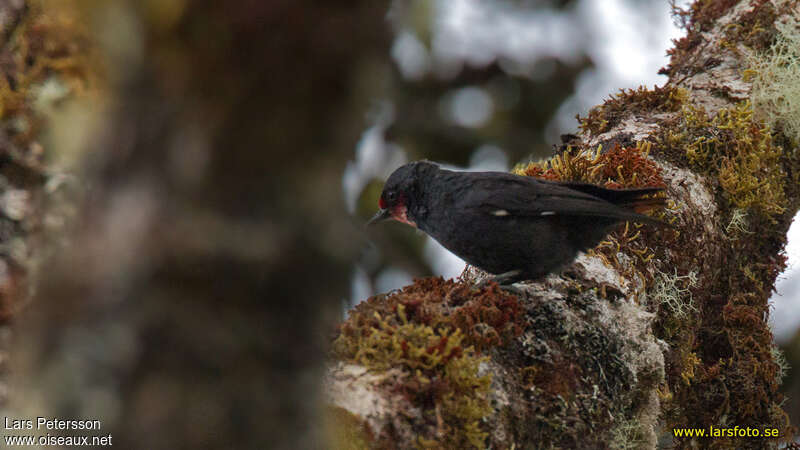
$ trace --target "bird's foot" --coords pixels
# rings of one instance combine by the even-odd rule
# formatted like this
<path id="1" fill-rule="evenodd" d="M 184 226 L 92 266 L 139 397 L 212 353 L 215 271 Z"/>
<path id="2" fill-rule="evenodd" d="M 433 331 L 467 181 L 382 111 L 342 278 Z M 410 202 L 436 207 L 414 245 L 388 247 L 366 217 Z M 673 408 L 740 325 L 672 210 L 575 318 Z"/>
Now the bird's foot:
<path id="1" fill-rule="evenodd" d="M 476 283 L 475 287 L 480 289 L 490 282 L 496 282 L 500 288 L 509 292 L 520 295 L 524 292 L 512 285 L 521 274 L 522 270 L 513 270 L 486 278 Z"/>
<path id="2" fill-rule="evenodd" d="M 509 285 L 516 281 L 522 273 L 522 271 L 518 269 L 491 276 L 493 277 L 488 278 L 489 281 L 493 281 L 497 283 L 502 286 L 505 285 Z"/>

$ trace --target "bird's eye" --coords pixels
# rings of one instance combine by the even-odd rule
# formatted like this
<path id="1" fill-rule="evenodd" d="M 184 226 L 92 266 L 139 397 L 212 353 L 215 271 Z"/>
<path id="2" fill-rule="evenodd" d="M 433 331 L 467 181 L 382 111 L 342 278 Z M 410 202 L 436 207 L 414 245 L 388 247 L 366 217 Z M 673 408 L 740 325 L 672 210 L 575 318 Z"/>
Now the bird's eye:
<path id="1" fill-rule="evenodd" d="M 391 202 L 393 202 L 394 201 L 396 197 L 396 193 L 393 191 L 389 191 L 386 196 L 388 201 Z"/>

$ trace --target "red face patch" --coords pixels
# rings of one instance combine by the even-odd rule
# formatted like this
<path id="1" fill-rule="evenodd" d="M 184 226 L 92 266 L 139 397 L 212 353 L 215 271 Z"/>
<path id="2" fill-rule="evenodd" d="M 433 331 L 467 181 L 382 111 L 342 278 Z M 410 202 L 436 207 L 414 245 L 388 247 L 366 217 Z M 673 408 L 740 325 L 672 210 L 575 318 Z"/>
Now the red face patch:
<path id="1" fill-rule="evenodd" d="M 402 205 L 397 205 L 392 208 L 392 218 L 400 222 L 407 224 L 416 228 L 417 227 L 416 223 L 408 218 L 406 206 Z"/>
<path id="2" fill-rule="evenodd" d="M 383 198 L 381 197 L 379 200 L 379 208 L 382 209 L 386 209 L 386 204 Z"/>

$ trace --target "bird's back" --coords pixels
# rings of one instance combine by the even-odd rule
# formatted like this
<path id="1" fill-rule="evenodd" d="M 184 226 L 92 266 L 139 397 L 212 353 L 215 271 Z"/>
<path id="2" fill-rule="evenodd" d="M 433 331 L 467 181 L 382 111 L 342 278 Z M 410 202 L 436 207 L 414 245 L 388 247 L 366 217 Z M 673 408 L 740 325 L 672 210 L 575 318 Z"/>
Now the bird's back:
<path id="1" fill-rule="evenodd" d="M 639 197 L 660 190 L 651 188 L 635 190 L 612 190 L 593 185 L 552 182 L 500 172 L 455 172 L 441 169 L 429 172 L 421 184 L 424 207 L 418 213 L 417 225 L 448 249 L 471 264 L 494 274 L 521 270 L 525 279 L 536 279 L 572 261 L 578 252 L 594 246 L 606 235 L 609 227 L 619 222 L 630 220 L 651 222 L 656 220 L 637 213 L 628 207 L 636 204 Z"/>

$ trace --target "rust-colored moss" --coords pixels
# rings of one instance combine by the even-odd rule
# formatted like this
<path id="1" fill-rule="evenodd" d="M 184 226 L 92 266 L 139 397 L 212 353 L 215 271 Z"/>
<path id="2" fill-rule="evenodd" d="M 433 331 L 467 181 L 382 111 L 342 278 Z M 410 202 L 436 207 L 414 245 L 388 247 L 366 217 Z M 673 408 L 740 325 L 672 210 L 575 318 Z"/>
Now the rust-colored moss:
<path id="1" fill-rule="evenodd" d="M 781 397 L 777 390 L 777 365 L 771 354 L 771 335 L 765 320 L 770 290 L 784 263 L 781 258 L 761 256 L 777 254 L 783 244 L 789 188 L 786 183 L 794 177 L 794 167 L 782 148 L 774 142 L 771 130 L 754 120 L 750 103 L 744 102 L 710 115 L 698 107 L 683 105 L 675 118 L 665 117 L 658 133 L 653 138 L 655 151 L 671 162 L 710 175 L 723 222 L 732 224 L 721 242 L 697 242 L 696 236 L 704 233 L 704 224 L 682 213 L 686 209 L 674 204 L 662 213 L 663 219 L 682 223 L 681 231 L 654 231 L 629 224 L 610 234 L 608 239 L 592 251 L 618 270 L 627 280 L 653 287 L 651 261 L 672 261 L 670 249 L 675 249 L 685 256 L 670 267 L 671 277 L 677 280 L 696 273 L 697 280 L 679 287 L 676 299 L 692 307 L 692 314 L 680 314 L 671 302 L 648 299 L 647 307 L 657 314 L 654 329 L 657 336 L 669 343 L 670 351 L 665 355 L 667 382 L 661 389 L 667 428 L 683 426 L 726 426 L 732 423 L 745 423 L 780 428 L 784 440 L 793 433 L 779 405 Z M 640 142 L 637 147 L 616 146 L 605 155 L 585 150 L 571 150 L 550 161 L 518 168 L 519 173 L 556 180 L 586 181 L 612 187 L 659 185 L 660 175 L 643 150 L 650 150 L 649 144 Z M 602 106 L 586 119 L 585 128 L 592 133 L 599 133 L 611 128 Z M 726 13 L 727 7 L 715 9 L 695 9 L 694 14 L 713 16 Z M 714 441 L 722 447 L 735 447 L 746 443 L 733 439 Z M 535 380 L 539 373 L 535 366 L 523 374 L 527 380 Z M 740 239 L 752 230 L 758 230 L 761 239 Z M 709 261 L 708 254 L 720 255 L 721 260 Z M 729 298 L 719 296 L 720 292 L 736 293 Z M 700 8 L 715 6 L 701 1 Z M 678 446 L 690 444 L 679 440 Z M 721 271 L 724 266 L 734 270 Z"/>
<path id="2" fill-rule="evenodd" d="M 655 236 L 654 250 L 678 248 L 683 258 L 674 262 L 676 274 L 697 273 L 698 283 L 687 288 L 697 311 L 682 320 L 666 308 L 658 308 L 653 332 L 671 346 L 666 358 L 669 401 L 664 402 L 664 416 L 668 428 L 686 426 L 723 427 L 734 424 L 779 428 L 784 440 L 793 433 L 779 405 L 781 401 L 777 380 L 778 365 L 772 355 L 771 333 L 765 319 L 769 312 L 768 301 L 775 278 L 785 265 L 782 258 L 776 256 L 784 244 L 788 202 L 787 192 L 791 169 L 782 147 L 774 143 L 772 131 L 754 119 L 749 102 L 744 102 L 710 115 L 700 107 L 685 106 L 674 121 L 665 124 L 655 137 L 654 152 L 676 164 L 707 175 L 723 225 L 724 235 L 718 240 L 709 237 L 701 243 L 692 237 L 704 234 L 704 225 L 689 215 L 681 215 L 682 232 L 665 241 L 663 235 Z M 752 444 L 742 440 L 720 437 L 713 444 L 722 448 L 742 447 Z M 689 446 L 689 441 L 679 441 L 678 446 Z M 747 236 L 758 231 L 758 240 Z M 709 255 L 718 255 L 714 261 L 709 260 Z"/>
<path id="3" fill-rule="evenodd" d="M 602 185 L 608 188 L 661 187 L 665 186 L 659 167 L 647 157 L 650 150 L 650 144 L 646 142 L 640 142 L 634 147 L 624 147 L 618 144 L 606 151 L 571 148 L 561 154 L 543 162 L 535 162 L 515 167 L 513 173 L 558 181 L 578 181 Z"/>
<path id="4" fill-rule="evenodd" d="M 775 40 L 777 33 L 774 24 L 779 15 L 779 11 L 770 0 L 755 0 L 751 2 L 751 8 L 744 12 L 733 22 L 725 29 L 726 38 L 734 42 L 740 42 L 756 50 L 761 51 L 765 50 L 770 47 Z"/>
<path id="5" fill-rule="evenodd" d="M 717 19 L 721 17 L 731 9 L 735 5 L 740 1 L 738 0 L 699 0 L 691 4 L 690 9 L 691 13 L 689 27 L 697 26 L 702 31 L 708 31 Z"/>
<path id="6" fill-rule="evenodd" d="M 779 368 L 771 355 L 771 333 L 765 320 L 772 283 L 783 266 L 783 260 L 760 256 L 776 254 L 784 236 L 768 231 L 776 226 L 764 217 L 750 217 L 751 225 L 762 231 L 763 239 L 739 239 L 734 245 L 727 241 L 698 243 L 694 238 L 693 227 L 703 227 L 689 220 L 682 234 L 654 247 L 680 248 L 683 258 L 674 262 L 676 274 L 692 270 L 697 271 L 698 282 L 686 287 L 693 300 L 691 314 L 680 317 L 664 305 L 655 309 L 654 333 L 669 344 L 670 351 L 665 354 L 667 383 L 663 390 L 663 407 L 666 428 L 686 426 L 723 427 L 729 424 L 747 424 L 779 428 L 784 438 L 794 432 L 782 417 L 776 372 Z M 740 448 L 749 444 L 742 440 L 720 439 L 713 442 L 722 448 Z M 679 447 L 688 446 L 689 442 L 678 441 Z M 708 260 L 710 254 L 719 255 L 718 259 Z M 729 297 L 722 296 L 722 292 L 734 293 Z"/>
<path id="7" fill-rule="evenodd" d="M 666 53 L 670 56 L 670 62 L 668 66 L 660 70 L 658 74 L 665 74 L 671 77 L 679 74 L 690 75 L 699 71 L 706 62 L 692 58 L 691 52 L 704 41 L 701 32 L 707 32 L 713 27 L 716 20 L 726 14 L 739 0 L 699 0 L 694 2 L 685 10 L 673 4 L 673 15 L 687 31 L 687 35 L 679 39 L 673 41 L 673 48 Z"/>
<path id="8" fill-rule="evenodd" d="M 496 346 L 507 344 L 522 331 L 524 313 L 516 297 L 502 290 L 494 283 L 490 283 L 480 289 L 476 289 L 469 284 L 435 277 L 418 279 L 412 284 L 392 294 L 374 296 L 356 306 L 348 319 L 340 327 L 340 334 L 351 335 L 357 328 L 362 332 L 376 328 L 380 325 L 374 314 L 389 317 L 394 325 L 404 316 L 410 322 L 426 325 L 436 329 L 460 329 L 466 343 L 481 352 Z"/>
<path id="9" fill-rule="evenodd" d="M 693 51 L 705 41 L 701 33 L 710 31 L 718 19 L 727 13 L 739 1 L 733 0 L 703 0 L 694 2 L 688 9 L 674 8 L 673 13 L 687 31 L 687 35 L 673 42 L 675 46 L 667 52 L 670 57 L 670 64 L 658 72 L 666 75 L 673 77 L 677 75 L 689 76 L 708 67 L 709 60 L 693 55 Z M 777 7 L 769 0 L 752 0 L 747 8 L 724 28 L 724 38 L 717 43 L 725 49 L 736 52 L 739 43 L 759 51 L 766 50 L 776 39 L 775 20 L 783 15 L 791 14 L 796 2 L 785 1 L 779 2 Z"/>
<path id="10" fill-rule="evenodd" d="M 711 116 L 698 108 L 683 107 L 678 120 L 666 124 L 664 133 L 672 133 L 674 150 L 683 165 L 711 174 L 717 181 L 718 205 L 722 206 L 722 219 L 733 223 L 737 211 L 739 219 L 729 232 L 736 245 L 727 242 L 697 242 L 696 237 L 706 226 L 692 217 L 679 216 L 684 209 L 674 204 L 664 212 L 664 219 L 680 221 L 683 233 L 673 230 L 657 231 L 631 224 L 620 227 L 592 252 L 617 269 L 625 279 L 648 286 L 653 285 L 651 261 L 671 261 L 670 249 L 678 249 L 685 258 L 672 263 L 671 278 L 690 280 L 689 274 L 696 274 L 697 280 L 683 283 L 678 293 L 692 310 L 685 314 L 660 299 L 646 305 L 657 314 L 654 332 L 671 346 L 666 358 L 667 382 L 661 391 L 667 428 L 682 426 L 725 426 L 732 423 L 748 423 L 780 428 L 784 438 L 792 433 L 778 404 L 780 400 L 776 382 L 777 366 L 771 355 L 770 332 L 765 321 L 770 287 L 783 265 L 781 258 L 755 263 L 759 255 L 775 255 L 784 241 L 776 222 L 783 220 L 786 197 L 782 193 L 786 177 L 782 175 L 782 149 L 772 144 L 770 131 L 754 121 L 748 104 L 744 103 Z M 648 143 L 641 143 L 636 147 L 617 146 L 605 154 L 573 150 L 545 163 L 518 168 L 518 172 L 549 179 L 587 181 L 613 187 L 660 185 L 660 171 L 647 157 Z M 569 395 L 569 386 L 542 378 L 550 366 L 533 365 L 521 374 L 531 385 L 555 395 Z M 764 239 L 756 240 L 736 238 L 752 229 L 762 230 Z M 714 442 L 723 447 L 744 445 L 740 440 L 722 439 Z M 721 260 L 709 261 L 708 254 L 721 254 Z M 738 293 L 730 298 L 720 297 L 719 292 Z M 734 270 L 721 273 L 721 268 L 733 266 Z M 664 153 L 663 146 L 656 144 L 657 151 Z M 681 447 L 689 442 L 677 441 Z"/>
<path id="11" fill-rule="evenodd" d="M 520 373 L 523 378 L 523 382 L 527 389 L 535 387 L 541 390 L 544 397 L 549 398 L 560 398 L 566 401 L 571 400 L 574 394 L 580 387 L 576 381 L 582 378 L 582 369 L 577 365 L 571 362 L 557 359 L 549 363 L 542 363 L 523 368 Z"/>
<path id="12" fill-rule="evenodd" d="M 619 93 L 606 100 L 603 104 L 592 108 L 585 118 L 577 117 L 580 124 L 580 128 L 583 133 L 600 134 L 609 130 L 618 124 L 626 117 L 648 115 L 676 111 L 680 109 L 686 98 L 686 91 L 681 89 L 670 86 L 659 87 L 655 86 L 651 91 L 641 85 L 639 88 L 626 90 L 621 89 Z"/>

